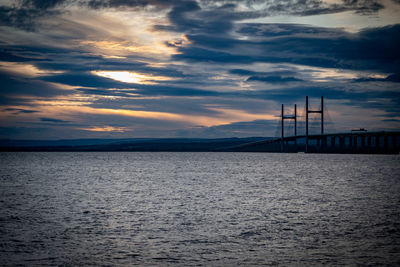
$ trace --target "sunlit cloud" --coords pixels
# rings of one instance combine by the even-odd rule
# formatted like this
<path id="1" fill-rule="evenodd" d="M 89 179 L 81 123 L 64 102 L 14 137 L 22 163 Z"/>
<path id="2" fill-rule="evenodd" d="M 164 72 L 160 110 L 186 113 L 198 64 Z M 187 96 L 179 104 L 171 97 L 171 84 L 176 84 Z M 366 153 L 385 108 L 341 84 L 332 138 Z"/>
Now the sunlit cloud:
<path id="1" fill-rule="evenodd" d="M 106 126 L 102 127 L 96 127 L 82 128 L 78 128 L 76 129 L 82 130 L 96 132 L 113 132 L 122 133 L 130 130 L 129 128 L 125 127 L 117 127 L 109 126 Z"/>
<path id="2" fill-rule="evenodd" d="M 144 110 L 105 108 L 98 108 L 87 106 L 90 102 L 79 102 L 63 100 L 57 100 L 48 101 L 43 100 L 39 101 L 32 101 L 31 104 L 37 106 L 38 111 L 38 115 L 42 115 L 51 114 L 58 118 L 65 120 L 73 121 L 75 117 L 79 119 L 79 114 L 109 115 L 130 117 L 164 121 L 178 122 L 183 125 L 190 126 L 203 126 L 207 127 L 226 124 L 243 121 L 264 120 L 275 120 L 276 118 L 275 114 L 261 113 L 252 113 L 242 110 L 238 110 L 230 108 L 221 108 L 210 105 L 207 109 L 214 112 L 213 116 L 205 114 L 190 114 L 166 112 Z"/>
<path id="3" fill-rule="evenodd" d="M 100 41 L 94 41 L 89 40 L 83 41 L 79 45 L 83 46 L 90 51 L 97 53 L 101 55 L 105 58 L 113 58 L 120 59 L 125 58 L 129 55 L 138 54 L 136 55 L 157 56 L 163 56 L 169 55 L 175 53 L 175 50 L 161 43 L 154 46 L 152 45 L 144 45 L 136 44 L 128 40 L 124 41 L 110 41 L 106 40 Z"/>
<path id="4" fill-rule="evenodd" d="M 37 77 L 54 74 L 58 74 L 63 73 L 63 71 L 59 71 L 51 70 L 40 69 L 37 67 L 31 64 L 26 63 L 8 62 L 0 61 L 0 71 L 8 72 L 8 73 L 30 78 Z"/>
<path id="5" fill-rule="evenodd" d="M 113 11 L 105 10 L 98 12 L 85 10 L 83 15 L 83 11 L 75 10 L 71 15 L 67 14 L 65 18 L 81 25 L 92 28 L 95 34 L 88 33 L 88 38 L 77 40 L 77 45 L 89 51 L 103 56 L 106 58 L 122 58 L 133 55 L 142 56 L 149 58 L 166 59 L 176 52 L 175 48 L 166 44 L 169 40 L 176 39 L 181 39 L 180 34 L 164 31 L 153 31 L 153 24 L 161 24 L 165 25 L 169 24 L 168 19 L 160 14 L 161 11 L 155 12 L 148 10 L 143 10 L 137 9 L 133 11 L 111 10 Z"/>
<path id="6" fill-rule="evenodd" d="M 387 74 L 378 73 L 369 71 L 364 71 L 344 69 L 327 68 L 317 67 L 303 66 L 299 66 L 291 65 L 305 74 L 310 74 L 309 80 L 316 82 L 329 82 L 341 80 L 350 80 L 359 78 L 363 77 L 376 78 L 386 78 Z"/>
<path id="7" fill-rule="evenodd" d="M 343 71 L 336 69 L 324 69 L 320 68 L 316 71 L 311 73 L 312 76 L 314 81 L 319 82 L 328 82 L 337 79 L 353 79 L 357 78 L 357 73 L 353 72 L 354 73 L 350 72 Z"/>
<path id="8" fill-rule="evenodd" d="M 221 117 L 225 118 L 225 123 L 231 123 L 236 122 L 244 121 L 263 120 L 276 120 L 277 118 L 275 115 L 271 114 L 256 114 L 252 113 L 242 110 L 238 110 L 226 108 L 211 107 L 208 109 L 213 110 L 219 112 Z M 220 123 L 220 124 L 224 124 L 224 123 Z"/>
<path id="9" fill-rule="evenodd" d="M 171 80 L 173 79 L 168 77 L 162 76 L 155 76 L 146 74 L 142 74 L 133 72 L 125 71 L 92 71 L 92 73 L 99 76 L 108 78 L 127 83 L 151 84 L 155 84 L 154 80 L 155 81 L 166 81 Z"/>

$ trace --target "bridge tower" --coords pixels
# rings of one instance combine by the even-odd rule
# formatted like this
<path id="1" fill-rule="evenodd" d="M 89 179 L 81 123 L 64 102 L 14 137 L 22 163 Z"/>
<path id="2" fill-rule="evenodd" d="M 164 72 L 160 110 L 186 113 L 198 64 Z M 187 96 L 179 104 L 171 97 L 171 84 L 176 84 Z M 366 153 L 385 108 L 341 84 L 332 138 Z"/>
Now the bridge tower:
<path id="1" fill-rule="evenodd" d="M 324 139 L 322 135 L 324 134 L 324 98 L 325 97 L 321 96 L 321 109 L 319 110 L 310 110 L 309 107 L 308 96 L 306 96 L 306 152 L 308 152 L 309 144 L 309 114 L 312 113 L 317 113 L 321 114 L 321 134 L 322 146 L 324 146 Z"/>
<path id="2" fill-rule="evenodd" d="M 281 152 L 285 151 L 284 150 L 284 120 L 287 119 L 293 119 L 294 121 L 294 137 L 295 146 L 297 146 L 297 137 L 296 139 L 297 133 L 297 108 L 295 103 L 294 108 L 294 115 L 289 115 L 285 116 L 284 113 L 284 104 L 282 104 L 281 115 Z"/>

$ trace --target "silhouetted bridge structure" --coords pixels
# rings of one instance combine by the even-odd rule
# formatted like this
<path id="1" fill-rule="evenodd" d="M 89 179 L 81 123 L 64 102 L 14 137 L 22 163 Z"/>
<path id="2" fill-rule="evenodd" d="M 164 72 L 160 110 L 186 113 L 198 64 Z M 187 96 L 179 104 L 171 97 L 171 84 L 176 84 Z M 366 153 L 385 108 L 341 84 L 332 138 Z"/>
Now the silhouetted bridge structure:
<path id="1" fill-rule="evenodd" d="M 281 137 L 243 144 L 229 149 L 233 151 L 288 152 L 323 153 L 331 153 L 386 154 L 398 154 L 400 150 L 400 131 L 389 132 L 385 131 L 381 131 L 369 132 L 363 129 L 352 130 L 346 133 L 324 133 L 324 99 L 322 95 L 321 100 L 321 107 L 318 111 L 309 109 L 308 96 L 306 98 L 306 108 L 305 135 L 297 135 L 297 108 L 295 104 L 294 109 L 294 114 L 289 116 L 284 115 L 284 106 L 282 103 L 281 120 Z M 309 134 L 309 114 L 314 113 L 320 114 L 320 134 Z M 294 120 L 294 136 L 284 136 L 285 131 L 284 124 L 285 120 Z"/>
<path id="2" fill-rule="evenodd" d="M 232 148 L 233 151 L 248 151 L 281 152 L 295 152 L 318 153 L 349 153 L 382 154 L 398 154 L 400 150 L 399 146 L 400 132 L 383 132 L 347 133 L 341 133 L 325 134 L 321 135 L 317 134 L 308 136 L 309 143 L 307 148 L 305 135 L 284 137 L 284 139 L 279 138 L 249 143 L 238 146 Z"/>

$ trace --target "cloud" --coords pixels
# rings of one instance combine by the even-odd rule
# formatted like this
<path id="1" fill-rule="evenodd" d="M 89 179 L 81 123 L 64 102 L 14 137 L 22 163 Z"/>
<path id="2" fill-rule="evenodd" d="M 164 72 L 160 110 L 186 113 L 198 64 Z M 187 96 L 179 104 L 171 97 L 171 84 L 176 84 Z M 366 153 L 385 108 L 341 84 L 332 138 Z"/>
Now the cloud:
<path id="1" fill-rule="evenodd" d="M 162 30 L 183 31 L 186 33 L 206 33 L 210 35 L 215 34 L 226 34 L 233 29 L 234 23 L 243 20 L 281 15 L 304 16 L 339 13 L 347 11 L 352 11 L 358 14 L 365 15 L 369 15 L 375 13 L 384 8 L 384 5 L 378 0 L 342 0 L 342 3 L 331 3 L 331 1 L 302 0 L 294 1 L 290 0 L 276 1 L 272 0 L 268 1 L 212 1 L 205 0 L 197 2 L 191 1 L 175 2 L 168 16 L 172 25 L 157 25 L 156 28 Z M 245 6 L 247 10 L 243 10 Z M 237 6 L 241 4 L 240 8 Z"/>
<path id="2" fill-rule="evenodd" d="M 263 136 L 275 136 L 275 129 L 278 124 L 277 120 L 255 120 L 253 121 L 249 121 L 237 122 L 215 126 L 207 127 L 196 127 L 184 130 L 180 130 L 176 131 L 175 136 L 188 137 L 196 137 L 201 136 L 205 138 L 228 138 L 233 136 L 238 137 Z"/>
<path id="3" fill-rule="evenodd" d="M 41 78 L 42 80 L 52 82 L 60 83 L 69 85 L 74 86 L 92 87 L 99 88 L 125 88 L 130 87 L 125 83 L 113 80 L 112 79 L 94 75 L 88 72 L 68 72 L 62 74 L 49 76 Z"/>
<path id="4" fill-rule="evenodd" d="M 352 81 L 354 82 L 389 82 L 400 83 L 400 74 L 392 74 L 384 78 L 377 78 L 373 77 L 359 78 Z"/>
<path id="5" fill-rule="evenodd" d="M 179 1 L 155 0 L 101 0 L 88 0 L 90 1 L 86 1 L 88 6 L 91 8 L 99 9 L 100 8 L 112 8 L 133 7 L 140 7 L 142 8 L 148 6 L 152 6 L 160 8 L 164 8 L 168 7 L 174 3 L 175 2 L 181 2 Z"/>
<path id="6" fill-rule="evenodd" d="M 346 11 L 351 11 L 358 14 L 367 15 L 376 13 L 384 8 L 383 1 L 377 0 L 342 0 L 341 2 L 331 3 L 331 1 L 301 0 L 294 1 L 290 0 L 285 0 L 277 1 L 273 0 L 265 1 L 229 1 L 223 0 L 211 1 L 205 0 L 195 1 L 191 0 L 186 1 L 178 0 L 174 1 L 158 0 L 136 0 L 132 1 L 124 0 L 48 0 L 44 1 L 38 0 L 21 0 L 12 5 L 3 4 L 0 8 L 0 22 L 4 25 L 13 26 L 32 31 L 36 30 L 42 18 L 53 17 L 68 12 L 68 8 L 72 6 L 79 6 L 82 8 L 97 9 L 124 9 L 128 8 L 139 9 L 152 8 L 155 10 L 163 10 L 170 9 L 168 15 L 171 25 L 158 25 L 154 28 L 161 30 L 167 30 L 191 32 L 225 33 L 231 30 L 235 21 L 253 18 L 266 17 L 281 15 L 304 16 L 339 13 Z"/>
<path id="7" fill-rule="evenodd" d="M 27 114 L 39 112 L 36 110 L 23 109 L 19 108 L 7 108 L 2 110 L 8 112 L 13 112 L 15 114 L 19 114 L 23 113 Z"/>
<path id="8" fill-rule="evenodd" d="M 19 1 L 18 0 L 17 5 L 11 6 L 0 6 L 0 24 L 17 27 L 30 31 L 34 31 L 38 20 L 39 20 L 44 16 L 51 16 L 60 14 L 60 12 L 51 8 L 65 1 L 51 0 L 53 1 L 27 0 Z"/>
<path id="9" fill-rule="evenodd" d="M 263 25 L 263 36 L 267 35 L 264 39 L 253 40 L 251 30 L 252 26 L 256 31 L 259 26 L 244 25 L 248 32 L 249 40 L 239 40 L 232 36 L 229 41 L 226 36 L 220 38 L 216 37 L 208 38 L 192 38 L 190 44 L 184 47 L 176 47 L 180 53 L 173 56 L 174 59 L 192 62 L 215 62 L 227 64 L 247 64 L 259 62 L 276 63 L 287 63 L 319 67 L 382 71 L 383 72 L 394 72 L 400 69 L 400 53 L 398 48 L 400 44 L 400 24 L 376 28 L 365 29 L 357 33 L 352 34 L 335 29 L 330 32 L 325 29 L 325 34 L 320 35 L 321 29 L 309 26 L 271 25 L 270 29 L 274 34 L 278 29 L 282 29 L 280 35 L 273 38 L 268 37 L 267 25 Z M 300 28 L 309 33 L 305 35 L 295 33 Z M 225 42 L 231 43 L 227 48 L 220 45 Z"/>
<path id="10" fill-rule="evenodd" d="M 6 96 L 10 97 L 19 96 L 30 96 L 47 97 L 61 95 L 67 95 L 73 93 L 73 91 L 66 89 L 61 89 L 53 84 L 47 83 L 43 81 L 27 78 L 15 76 L 12 76 L 8 73 L 0 72 L 0 83 L 2 87 L 0 92 L 0 96 Z"/>
<path id="11" fill-rule="evenodd" d="M 127 96 L 127 94 L 153 95 L 161 95 L 168 96 L 172 95 L 179 96 L 196 96 L 198 95 L 203 96 L 218 95 L 218 92 L 184 87 L 172 86 L 160 83 L 161 84 L 150 84 L 128 83 L 122 82 L 92 74 L 88 72 L 85 73 L 77 72 L 67 73 L 43 77 L 41 79 L 45 81 L 60 83 L 72 86 L 76 86 L 96 88 L 97 89 L 91 89 L 81 88 L 77 90 L 90 94 L 105 95 L 123 95 Z M 115 89 L 121 89 L 116 92 Z"/>
<path id="12" fill-rule="evenodd" d="M 103 127 L 99 127 L 81 128 L 78 129 L 82 130 L 96 132 L 116 132 L 121 133 L 125 132 L 130 131 L 130 129 L 126 127 L 122 127 L 106 126 L 101 126 Z"/>
<path id="13" fill-rule="evenodd" d="M 36 58 L 32 58 L 14 55 L 15 54 L 5 51 L 0 51 L 0 61 L 13 62 L 21 62 L 34 61 L 39 62 L 44 59 Z"/>
<path id="14" fill-rule="evenodd" d="M 64 120 L 52 118 L 43 117 L 39 119 L 43 122 L 61 123 L 67 123 L 69 122 Z"/>
<path id="15" fill-rule="evenodd" d="M 256 81 L 260 82 L 273 83 L 279 83 L 296 82 L 303 81 L 303 80 L 295 77 L 292 75 L 296 75 L 296 72 L 292 71 L 287 71 L 289 70 L 284 71 L 264 72 L 260 72 L 252 71 L 244 69 L 233 69 L 229 71 L 232 74 L 234 74 L 242 76 L 247 76 L 249 77 L 245 80 L 248 82 Z"/>
<path id="16" fill-rule="evenodd" d="M 303 80 L 294 77 L 274 76 L 251 76 L 245 81 L 256 81 L 270 83 L 281 83 L 294 82 L 298 82 Z"/>
<path id="17" fill-rule="evenodd" d="M 19 2 L 21 2 L 21 6 L 28 8 L 28 7 L 36 9 L 48 9 L 56 7 L 56 6 L 64 3 L 68 1 L 64 0 L 23 0 Z"/>

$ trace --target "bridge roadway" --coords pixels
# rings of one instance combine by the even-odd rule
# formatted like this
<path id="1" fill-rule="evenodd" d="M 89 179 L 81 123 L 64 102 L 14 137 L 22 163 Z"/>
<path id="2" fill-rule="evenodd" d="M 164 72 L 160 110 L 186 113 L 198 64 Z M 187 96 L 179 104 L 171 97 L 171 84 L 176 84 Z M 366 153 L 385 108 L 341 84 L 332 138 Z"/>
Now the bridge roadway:
<path id="1" fill-rule="evenodd" d="M 285 137 L 272 139 L 248 143 L 226 149 L 229 151 L 244 151 L 275 152 L 292 152 L 321 153 L 346 153 L 369 154 L 398 154 L 400 150 L 400 131 L 392 132 L 383 131 L 377 132 L 355 131 L 348 133 L 338 133 L 318 134 L 308 135 L 308 147 L 306 144 L 307 136 L 303 135 Z"/>

